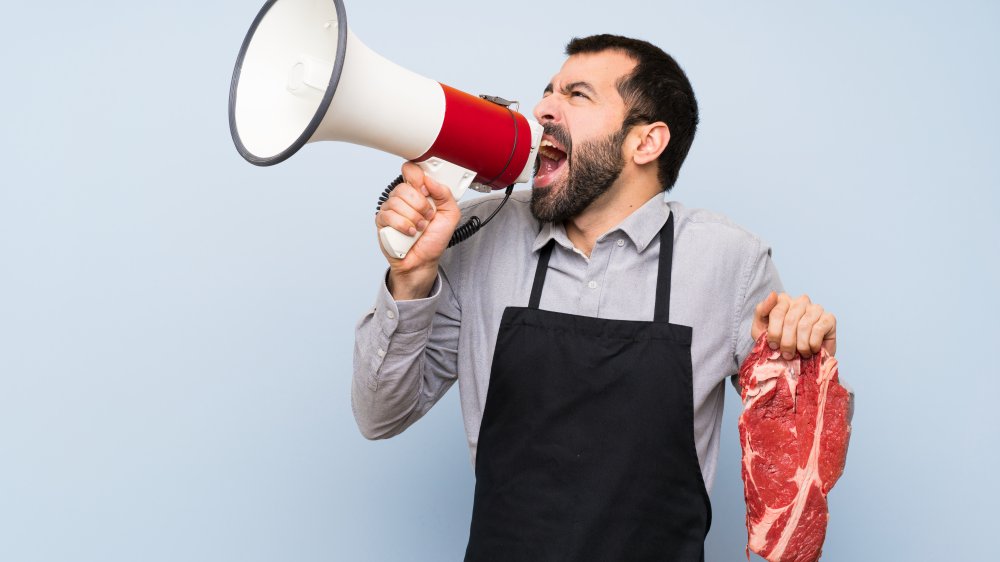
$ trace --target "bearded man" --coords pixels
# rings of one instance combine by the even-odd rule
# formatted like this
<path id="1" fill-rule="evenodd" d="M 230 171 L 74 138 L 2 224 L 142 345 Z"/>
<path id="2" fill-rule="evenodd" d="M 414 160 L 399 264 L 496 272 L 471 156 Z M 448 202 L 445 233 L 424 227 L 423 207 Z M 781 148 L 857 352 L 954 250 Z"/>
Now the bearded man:
<path id="1" fill-rule="evenodd" d="M 386 256 L 390 267 L 374 306 L 358 325 L 352 395 L 354 412 L 362 434 L 371 439 L 392 437 L 420 419 L 457 380 L 465 425 L 477 482 L 466 560 L 700 560 L 712 516 L 708 493 L 715 475 L 726 378 L 735 374 L 761 332 L 788 357 L 835 350 L 835 318 L 804 296 L 794 299 L 784 293 L 767 244 L 722 216 L 666 200 L 693 140 L 698 120 L 697 104 L 686 75 L 671 57 L 648 42 L 604 34 L 570 41 L 565 63 L 546 88 L 533 113 L 545 130 L 532 191 L 517 192 L 489 227 L 466 242 L 445 251 L 462 214 L 490 212 L 500 203 L 497 197 L 478 198 L 459 207 L 448 190 L 429 179 L 413 163 L 403 165 L 404 182 L 381 207 L 375 225 L 422 235 L 403 260 Z"/>

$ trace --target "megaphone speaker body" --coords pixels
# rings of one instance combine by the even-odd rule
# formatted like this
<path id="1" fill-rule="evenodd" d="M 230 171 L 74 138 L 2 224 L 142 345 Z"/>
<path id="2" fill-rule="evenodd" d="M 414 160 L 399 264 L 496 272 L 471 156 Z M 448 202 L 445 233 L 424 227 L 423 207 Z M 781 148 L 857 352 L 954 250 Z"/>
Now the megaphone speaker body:
<path id="1" fill-rule="evenodd" d="M 446 86 L 402 67 L 373 52 L 348 29 L 342 0 L 270 0 L 260 11 L 244 41 L 230 88 L 230 127 L 237 149 L 249 162 L 264 166 L 282 162 L 309 142 L 340 141 L 371 147 L 418 163 L 432 178 L 450 187 L 457 200 L 474 181 L 478 189 L 487 191 L 530 179 L 543 128 L 511 108 Z M 383 246 L 392 254 L 402 258 L 416 239 L 391 231 L 381 236 Z"/>

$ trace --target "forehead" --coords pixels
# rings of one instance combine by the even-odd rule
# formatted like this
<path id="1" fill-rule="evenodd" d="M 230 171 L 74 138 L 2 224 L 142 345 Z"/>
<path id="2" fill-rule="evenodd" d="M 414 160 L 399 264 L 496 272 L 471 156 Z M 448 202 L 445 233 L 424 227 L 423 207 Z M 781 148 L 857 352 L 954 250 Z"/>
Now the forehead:
<path id="1" fill-rule="evenodd" d="M 619 79 L 631 73 L 637 63 L 623 51 L 613 50 L 607 50 L 595 53 L 581 53 L 572 55 L 565 61 L 560 70 L 552 79 L 551 84 L 557 90 L 566 84 L 581 82 L 587 82 L 599 90 L 616 90 L 616 85 Z"/>

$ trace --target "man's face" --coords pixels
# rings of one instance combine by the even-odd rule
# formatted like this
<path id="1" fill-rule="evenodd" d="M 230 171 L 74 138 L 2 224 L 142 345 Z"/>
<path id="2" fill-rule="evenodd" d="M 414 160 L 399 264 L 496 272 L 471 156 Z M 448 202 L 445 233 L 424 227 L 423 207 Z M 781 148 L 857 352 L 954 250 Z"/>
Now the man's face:
<path id="1" fill-rule="evenodd" d="M 616 51 L 572 55 L 546 88 L 543 98 L 535 108 L 534 115 L 545 128 L 536 169 L 531 205 L 532 212 L 538 220 L 559 222 L 577 215 L 611 187 L 623 169 L 622 143 L 627 133 L 621 128 L 626 112 L 625 104 L 616 87 L 617 81 L 634 70 L 635 62 L 626 55 Z"/>

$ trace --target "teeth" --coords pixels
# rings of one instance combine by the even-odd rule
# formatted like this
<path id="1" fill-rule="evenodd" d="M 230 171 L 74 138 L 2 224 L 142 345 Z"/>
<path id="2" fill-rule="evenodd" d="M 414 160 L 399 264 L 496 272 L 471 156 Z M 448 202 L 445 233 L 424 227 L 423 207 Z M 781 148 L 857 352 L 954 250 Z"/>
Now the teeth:
<path id="1" fill-rule="evenodd" d="M 542 153 L 548 157 L 554 159 L 560 159 L 565 156 L 565 152 L 561 147 L 546 139 L 542 139 L 539 147 Z"/>

